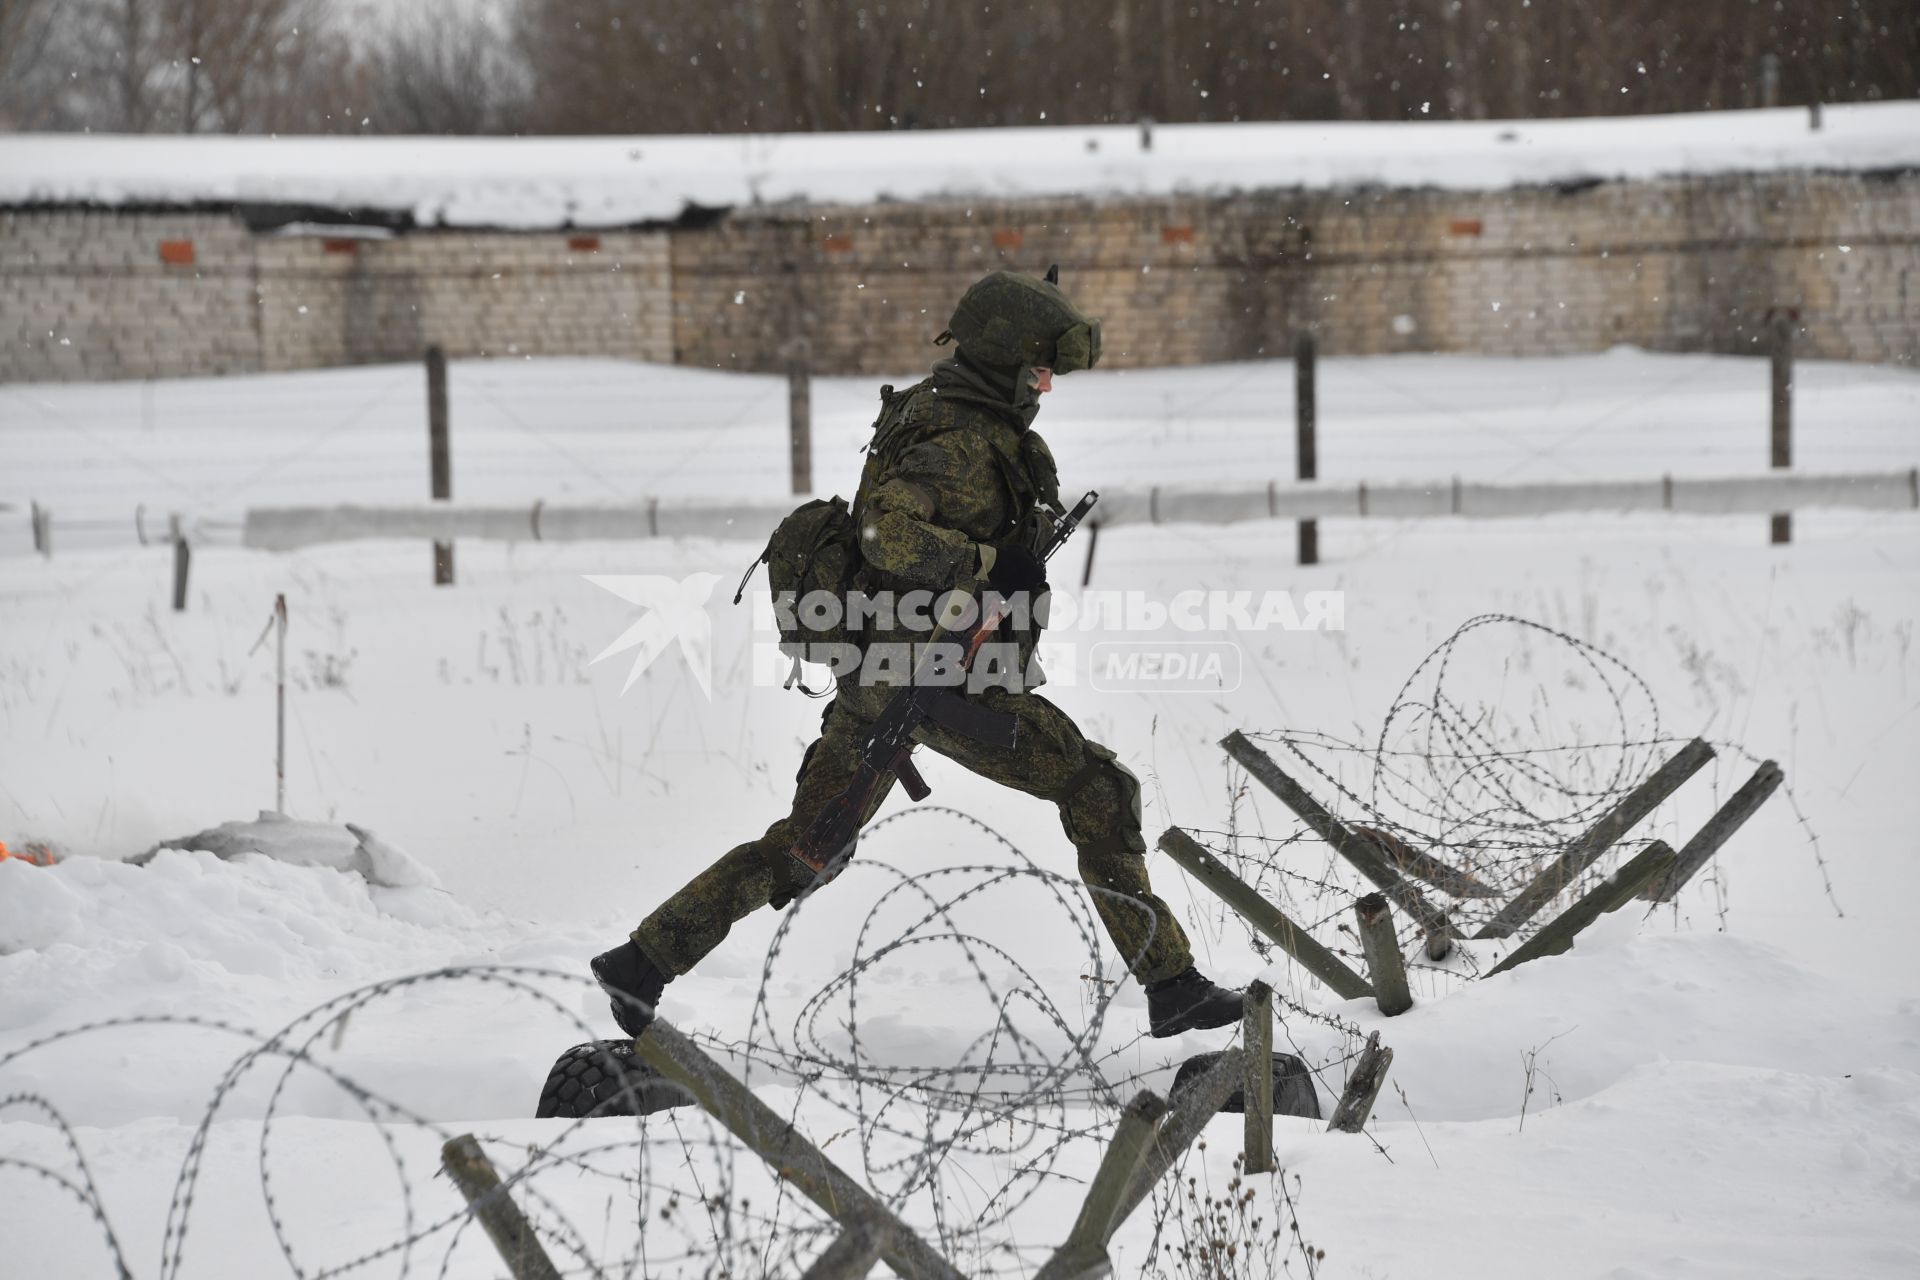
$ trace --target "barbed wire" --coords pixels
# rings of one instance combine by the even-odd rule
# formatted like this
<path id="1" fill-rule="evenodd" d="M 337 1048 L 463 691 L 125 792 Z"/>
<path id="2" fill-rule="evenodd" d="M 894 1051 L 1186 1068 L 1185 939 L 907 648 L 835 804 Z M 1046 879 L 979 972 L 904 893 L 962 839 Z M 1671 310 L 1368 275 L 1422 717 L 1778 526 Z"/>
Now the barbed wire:
<path id="1" fill-rule="evenodd" d="M 1376 735 L 1361 740 L 1310 730 L 1254 731 L 1246 737 L 1285 753 L 1284 768 L 1304 768 L 1303 784 L 1348 829 L 1367 828 L 1424 853 L 1485 887 L 1485 895 L 1449 896 L 1448 918 L 1463 935 L 1493 919 L 1511 898 L 1690 740 L 1665 730 L 1658 701 L 1646 679 L 1617 656 L 1554 627 L 1507 613 L 1470 617 L 1424 656 L 1394 696 Z M 1216 852 L 1268 898 L 1292 910 L 1338 954 L 1358 959 L 1361 949 L 1347 921 L 1359 879 L 1303 822 L 1250 831 L 1241 824 L 1251 786 L 1238 770 L 1230 787 L 1229 826 L 1208 832 Z M 1650 836 L 1619 839 L 1574 886 L 1589 886 L 1652 841 Z M 1788 785 L 1782 787 L 1836 913 L 1840 910 L 1816 835 Z M 1455 984 L 1478 972 L 1472 952 L 1455 950 L 1445 963 L 1417 963 L 1411 967 Z M 1738 742 L 1709 739 L 1717 758 L 1753 767 L 1761 758 Z M 1259 954 L 1270 957 L 1274 945 L 1233 915 Z M 1402 918 L 1402 941 L 1411 945 L 1424 933 L 1420 922 Z M 1455 693 L 1458 683 L 1471 683 L 1475 697 Z"/>
<path id="2" fill-rule="evenodd" d="M 1025 1274 L 1059 1239 L 1019 1240 L 1019 1214 L 1051 1185 L 1080 1182 L 1106 1144 L 1124 1099 L 1178 1063 L 1141 1061 L 1142 1036 L 1112 1035 L 1109 1016 L 1120 959 L 1107 947 L 1086 885 L 1042 868 L 1010 840 L 959 811 L 928 806 L 873 824 L 867 842 L 898 823 L 958 823 L 1004 853 L 1005 859 L 910 871 L 862 851 L 833 893 L 871 893 L 853 940 L 853 959 L 776 1017 L 776 991 L 817 966 L 794 945 L 812 899 L 802 898 L 781 920 L 763 963 L 745 1037 L 692 1036 L 754 1086 L 791 1089 L 783 1113 L 835 1152 L 850 1171 L 969 1275 Z M 259 1209 L 288 1274 L 306 1280 L 372 1274 L 460 1276 L 462 1251 L 490 1248 L 470 1231 L 471 1212 L 435 1182 L 438 1146 L 456 1131 L 332 1062 L 354 1024 L 363 1024 L 383 1006 L 446 984 L 480 984 L 559 1019 L 586 1042 L 596 1034 L 573 1010 L 594 984 L 579 973 L 512 965 L 448 966 L 365 985 L 313 1006 L 270 1034 L 200 1015 L 142 1015 L 96 1021 L 54 1032 L 0 1055 L 0 1073 L 62 1045 L 110 1037 L 115 1053 L 145 1030 L 180 1028 L 245 1045 L 217 1075 L 173 1182 L 161 1233 L 158 1277 L 186 1276 L 202 1235 L 212 1139 L 244 1087 L 264 1089 L 255 1156 Z M 565 1273 L 599 1276 L 796 1274 L 841 1228 L 766 1169 L 710 1116 L 691 1108 L 626 1121 L 554 1121 L 535 1146 L 503 1135 L 477 1135 Z M 329 1256 L 310 1228 L 311 1152 L 284 1130 L 301 1079 L 314 1077 L 347 1098 L 392 1174 L 394 1224 L 361 1223 L 347 1256 Z M 977 988 L 987 1016 L 948 1063 L 905 1062 L 873 1036 L 863 991 L 883 965 L 931 950 L 967 975 L 942 989 L 943 1005 L 956 1008 L 961 980 Z M 1006 893 L 1049 903 L 1061 935 L 1079 940 L 1082 999 L 1064 1004 L 1019 950 L 966 918 Z M 117 1275 L 131 1278 L 103 1196 L 54 1101 L 21 1093 L 3 1105 L 30 1106 L 67 1134 L 68 1170 L 9 1155 L 0 1168 L 33 1172 L 85 1206 L 101 1230 Z M 597 1197 L 608 1206 L 604 1223 L 581 1221 L 578 1206 Z M 431 1135 L 437 1150 L 423 1160 L 418 1136 Z M 224 1235 L 230 1206 L 215 1209 Z"/>
<path id="3" fill-rule="evenodd" d="M 745 1027 L 691 1035 L 765 1097 L 967 1275 L 1025 1274 L 1059 1239 L 1022 1240 L 1023 1218 L 1053 1186 L 1079 1183 L 1108 1141 L 1124 1100 L 1178 1065 L 1137 1032 L 1117 1031 L 1110 1016 L 1131 957 L 1113 955 L 1088 885 L 1048 869 L 978 817 L 943 806 L 918 806 L 874 823 L 830 894 L 865 908 L 825 980 L 810 931 L 819 897 L 803 894 L 780 919 L 762 960 Z M 1558 630 L 1506 614 L 1470 619 L 1417 664 L 1369 741 L 1287 730 L 1249 735 L 1286 753 L 1340 819 L 1400 837 L 1493 887 L 1496 897 L 1455 899 L 1456 923 L 1480 920 L 1676 750 L 1647 683 L 1616 657 Z M 471 1231 L 472 1211 L 436 1182 L 439 1144 L 456 1130 L 336 1064 L 350 1026 L 427 989 L 473 983 L 592 1042 L 597 1034 L 575 1011 L 594 984 L 581 973 L 514 965 L 460 965 L 387 979 L 331 997 L 268 1034 L 209 1017 L 144 1015 L 98 1021 L 55 1032 L 0 1055 L 0 1072 L 62 1044 L 172 1027 L 244 1043 L 216 1078 L 173 1182 L 160 1238 L 159 1280 L 185 1276 L 204 1206 L 212 1138 L 243 1088 L 265 1088 L 254 1157 L 261 1212 L 288 1274 L 306 1280 L 372 1274 L 456 1276 L 489 1246 Z M 569 1273 L 603 1277 L 795 1274 L 841 1230 L 698 1108 L 644 1116 L 551 1121 L 538 1140 L 478 1134 L 538 1236 Z M 1143 1268 L 1157 1275 L 1219 1274 L 1210 1242 L 1240 1232 L 1246 1257 L 1315 1275 L 1321 1254 L 1298 1230 L 1297 1189 L 1284 1172 L 1263 1184 L 1273 1217 L 1252 1210 L 1252 1180 L 1236 1177 L 1218 1194 L 1181 1172 L 1152 1198 L 1153 1230 Z M 299 1202 L 315 1193 L 301 1140 L 283 1132 L 306 1079 L 339 1091 L 392 1170 L 394 1223 L 362 1223 L 346 1256 L 324 1256 Z M 1359 954 L 1347 925 L 1354 879 L 1331 852 L 1297 828 L 1260 830 L 1243 779 L 1231 786 L 1226 829 L 1207 833 L 1268 898 L 1291 907 L 1333 950 Z M 134 1276 L 73 1126 L 50 1098 L 18 1090 L 0 1101 L 50 1122 L 62 1141 L 59 1161 L 0 1154 L 0 1172 L 22 1172 L 79 1204 L 100 1231 L 111 1275 Z M 958 1038 L 939 1061 L 916 1060 L 907 1038 L 887 1033 L 886 971 L 924 958 L 943 967 L 938 1026 Z M 1281 1037 L 1333 1099 L 1364 1037 L 1353 1022 L 1276 992 Z M 872 852 L 896 835 L 924 842 L 930 824 L 957 828 L 985 858 L 910 870 Z M 1471 957 L 1417 966 L 1437 982 L 1459 982 L 1474 972 Z M 1019 938 L 994 927 L 1005 895 L 1019 898 Z M 1473 640 L 1497 638 L 1495 672 L 1477 671 Z M 1053 977 L 1065 952 L 1081 979 L 1071 1001 Z M 1024 936 L 1049 936 L 1047 972 L 1022 952 Z M 1461 677 L 1492 693 L 1470 701 L 1449 689 Z M 602 1222 L 586 1221 L 579 1206 L 603 1204 Z M 1263 956 L 1272 948 L 1249 929 L 1248 941 Z"/>

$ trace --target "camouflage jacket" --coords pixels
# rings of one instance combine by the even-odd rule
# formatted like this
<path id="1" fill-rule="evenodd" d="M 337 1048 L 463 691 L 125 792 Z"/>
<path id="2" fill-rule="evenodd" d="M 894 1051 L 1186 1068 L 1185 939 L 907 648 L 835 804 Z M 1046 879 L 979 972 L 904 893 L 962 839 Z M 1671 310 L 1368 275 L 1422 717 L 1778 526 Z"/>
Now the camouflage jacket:
<path id="1" fill-rule="evenodd" d="M 879 588 L 940 590 L 970 581 L 977 567 L 976 543 L 1002 547 L 1020 540 L 1032 548 L 1036 504 L 1058 511 L 1057 475 L 1050 451 L 1030 425 L 1036 406 L 1016 404 L 966 367 L 951 359 L 936 367 L 933 376 L 901 392 L 883 388 L 883 405 L 853 507 L 863 555 Z"/>
<path id="2" fill-rule="evenodd" d="M 1041 437 L 1029 427 L 1038 403 L 1019 404 L 957 360 L 939 364 L 930 378 L 900 392 L 883 388 L 883 405 L 852 509 L 865 565 L 863 589 L 872 592 L 940 591 L 973 583 L 979 562 L 976 544 L 1037 546 L 1040 507 L 1056 513 L 1060 508 L 1054 460 Z M 1023 663 L 1038 635 L 1038 626 L 1007 634 L 1021 645 Z M 896 627 L 884 635 L 869 632 L 867 640 L 909 638 Z"/>

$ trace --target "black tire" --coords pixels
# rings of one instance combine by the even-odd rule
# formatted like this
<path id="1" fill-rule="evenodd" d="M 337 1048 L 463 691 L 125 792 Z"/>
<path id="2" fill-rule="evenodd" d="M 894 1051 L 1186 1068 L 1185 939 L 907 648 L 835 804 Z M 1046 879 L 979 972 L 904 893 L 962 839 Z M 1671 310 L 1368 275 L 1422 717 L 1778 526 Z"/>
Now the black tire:
<path id="1" fill-rule="evenodd" d="M 580 1118 L 614 1116 L 642 1116 L 693 1102 L 685 1090 L 634 1057 L 631 1040 L 607 1040 L 574 1046 L 559 1057 L 545 1082 L 536 1111 L 536 1118 Z"/>
<path id="2" fill-rule="evenodd" d="M 1273 1088 L 1273 1111 L 1275 1115 L 1322 1119 L 1321 1112 L 1311 1073 L 1305 1062 L 1294 1054 L 1275 1052 L 1272 1056 Z M 1205 1053 L 1189 1059 L 1180 1067 L 1169 1091 L 1169 1101 L 1174 1102 L 1215 1064 L 1221 1054 Z M 1235 1090 L 1221 1109 L 1222 1114 L 1243 1114 L 1245 1109 L 1244 1091 Z"/>

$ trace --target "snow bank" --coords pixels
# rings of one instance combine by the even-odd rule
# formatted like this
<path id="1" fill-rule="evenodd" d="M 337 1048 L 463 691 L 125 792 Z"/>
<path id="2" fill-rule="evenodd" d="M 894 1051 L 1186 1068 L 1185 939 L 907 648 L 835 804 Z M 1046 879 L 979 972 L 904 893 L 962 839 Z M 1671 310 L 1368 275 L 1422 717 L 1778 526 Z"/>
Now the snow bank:
<path id="1" fill-rule="evenodd" d="M 409 214 L 422 225 L 511 227 L 614 226 L 676 218 L 689 209 L 781 203 L 1099 195 L 1154 196 L 1279 188 L 1384 185 L 1480 190 L 1528 184 L 1774 170 L 1871 170 L 1920 166 L 1920 102 L 1827 106 L 1821 131 L 1798 109 L 1553 121 L 1158 125 L 1148 138 L 1133 126 L 815 134 L 522 139 L 150 137 L 19 135 L 0 139 L 0 205 L 43 203 L 143 204 L 286 203 Z"/>
<path id="2" fill-rule="evenodd" d="M 315 866 L 357 874 L 372 884 L 388 887 L 436 887 L 439 881 L 432 871 L 372 832 L 354 825 L 301 821 L 264 809 L 254 821 L 231 821 L 195 835 L 166 841 L 134 861 L 146 862 L 163 849 L 207 851 L 224 860 L 253 853 L 298 866 Z"/>

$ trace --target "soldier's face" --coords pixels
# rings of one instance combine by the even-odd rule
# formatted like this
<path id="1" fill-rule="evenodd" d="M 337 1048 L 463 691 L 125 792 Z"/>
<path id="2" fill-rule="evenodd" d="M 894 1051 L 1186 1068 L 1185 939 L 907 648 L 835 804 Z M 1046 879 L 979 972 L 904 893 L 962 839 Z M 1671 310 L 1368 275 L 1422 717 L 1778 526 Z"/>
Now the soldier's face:
<path id="1" fill-rule="evenodd" d="M 1029 370 L 1028 380 L 1031 386 L 1041 395 L 1050 391 L 1052 386 L 1053 372 L 1051 368 L 1043 367 L 1034 367 Z"/>

